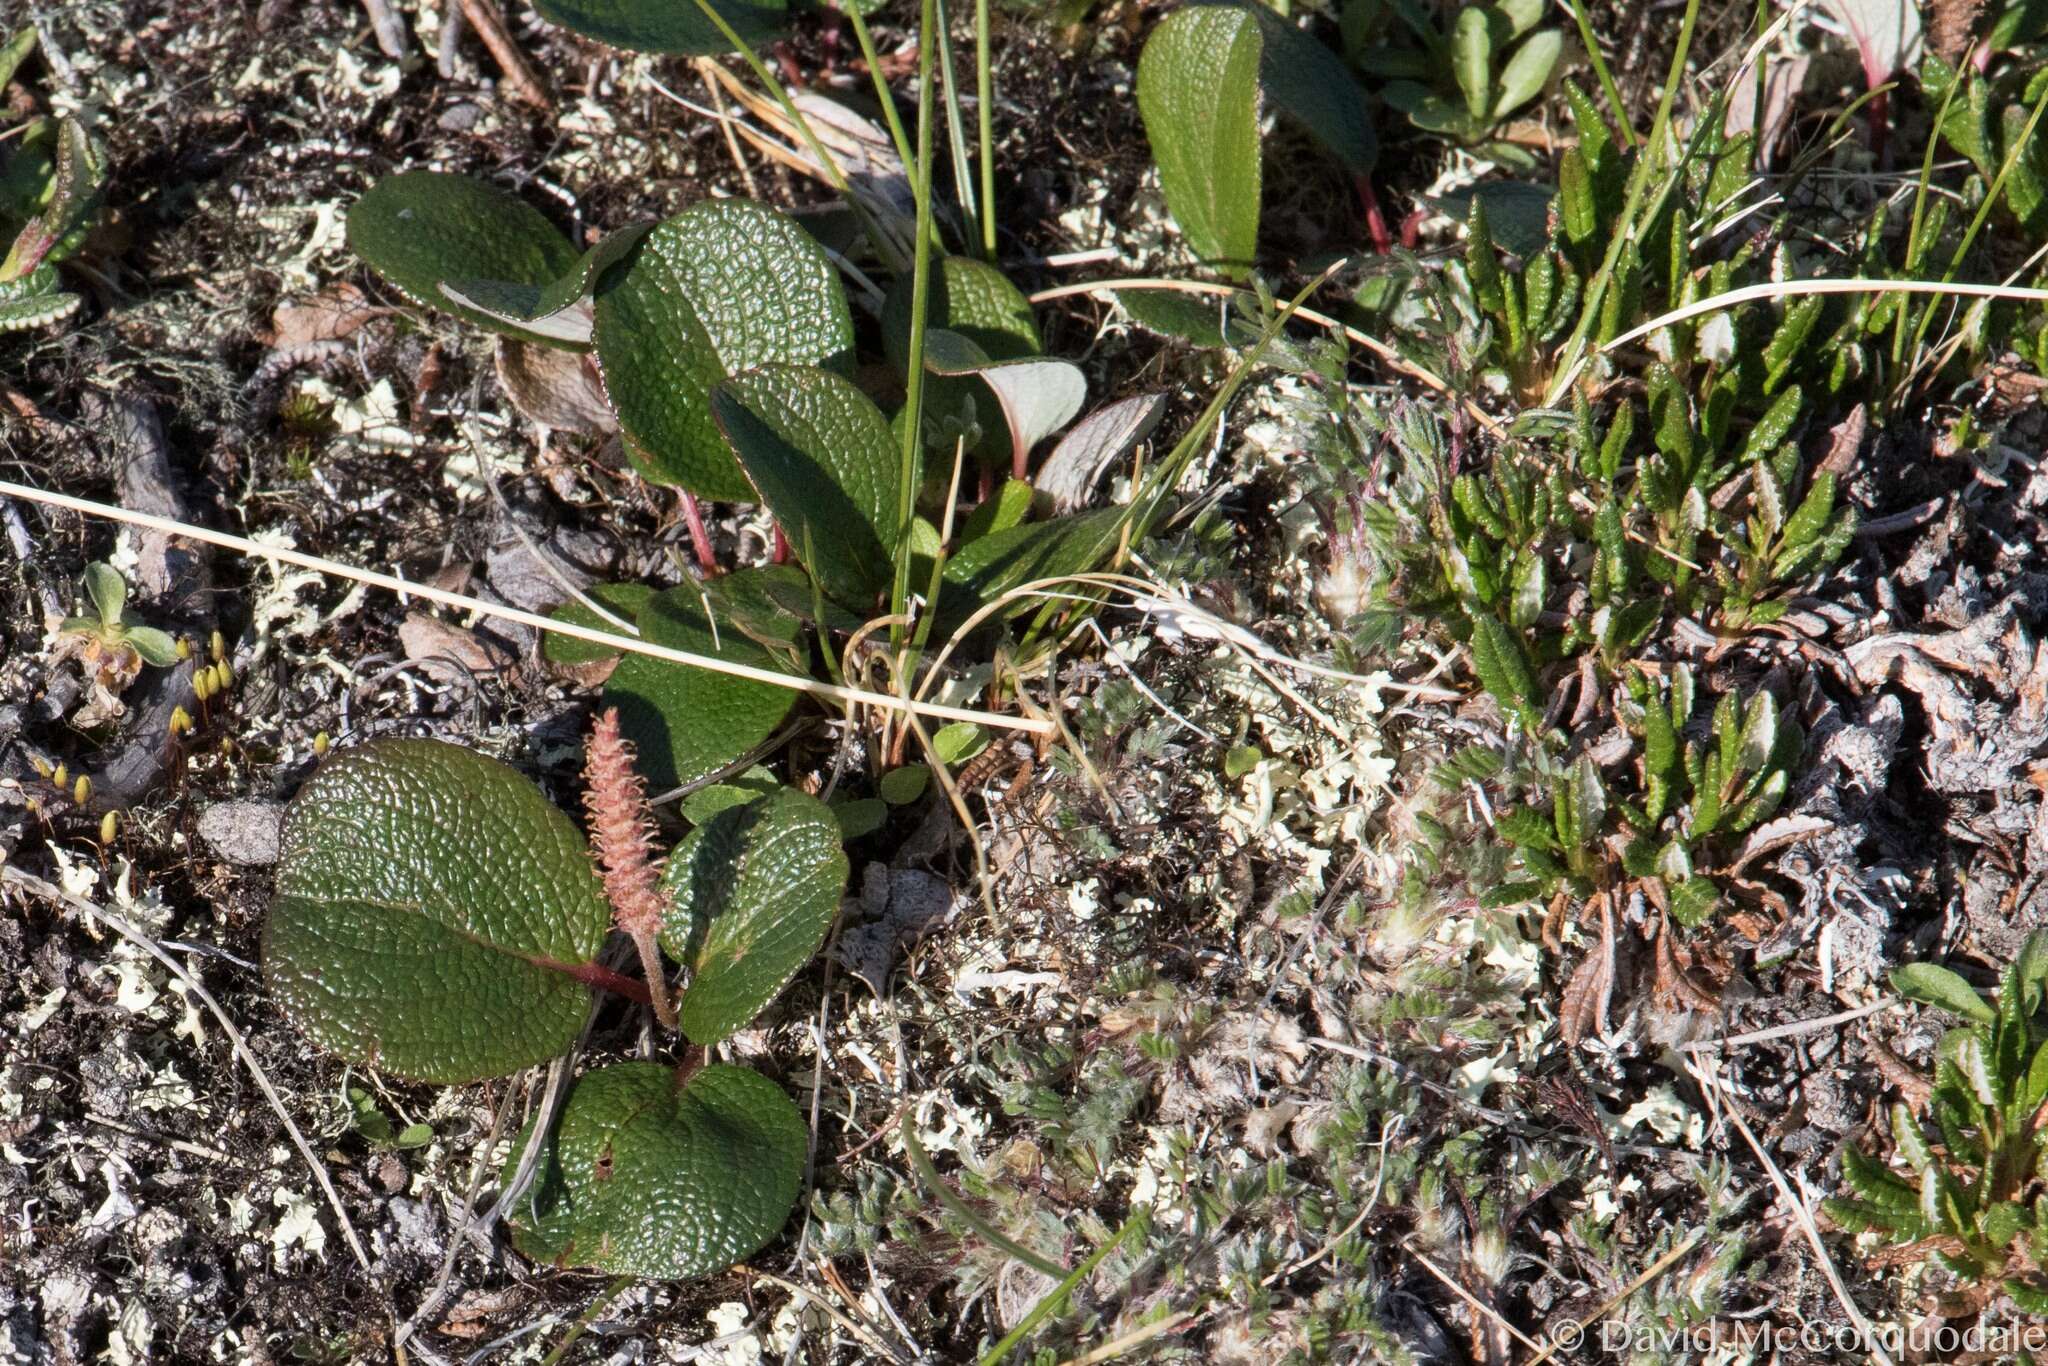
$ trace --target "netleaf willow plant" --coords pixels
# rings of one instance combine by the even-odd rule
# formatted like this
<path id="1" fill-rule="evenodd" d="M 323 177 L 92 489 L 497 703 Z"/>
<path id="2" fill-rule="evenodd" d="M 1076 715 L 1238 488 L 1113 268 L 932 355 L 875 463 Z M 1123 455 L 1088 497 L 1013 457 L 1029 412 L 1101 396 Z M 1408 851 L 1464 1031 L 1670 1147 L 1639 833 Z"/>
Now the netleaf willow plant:
<path id="1" fill-rule="evenodd" d="M 836 820 L 818 800 L 779 786 L 697 814 L 701 819 L 663 863 L 632 750 L 610 711 L 601 714 L 589 739 L 586 782 L 594 849 L 528 778 L 496 760 L 441 742 L 387 738 L 333 755 L 291 804 L 264 945 L 264 976 L 288 1014 L 315 1042 L 350 1061 L 421 1081 L 455 1084 L 508 1075 L 568 1051 L 603 989 L 645 1002 L 690 1044 L 678 1065 L 622 1062 L 587 1071 L 568 1088 L 558 1115 L 538 1114 L 514 1145 L 504 1170 L 517 1247 L 540 1260 L 666 1279 L 706 1275 L 750 1254 L 779 1232 L 799 1193 L 807 1126 L 780 1085 L 746 1068 L 705 1063 L 702 1051 L 748 1025 L 818 950 L 838 909 L 849 867 Z M 604 962 L 612 929 L 635 946 L 644 978 L 623 977 Z M 681 966 L 680 991 L 670 989 L 668 959 Z"/>

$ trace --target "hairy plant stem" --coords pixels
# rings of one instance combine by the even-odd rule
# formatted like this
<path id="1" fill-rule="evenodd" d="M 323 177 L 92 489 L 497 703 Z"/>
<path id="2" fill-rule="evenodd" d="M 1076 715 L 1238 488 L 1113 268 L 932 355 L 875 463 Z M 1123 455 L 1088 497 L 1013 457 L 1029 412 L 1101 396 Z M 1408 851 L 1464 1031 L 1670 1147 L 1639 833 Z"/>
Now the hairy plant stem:
<path id="1" fill-rule="evenodd" d="M 663 1026 L 673 1031 L 678 1028 L 678 1016 L 668 988 L 666 973 L 656 935 L 651 931 L 639 931 L 630 936 L 641 961 L 649 996 L 649 1003 L 654 1013 Z"/>
<path id="2" fill-rule="evenodd" d="M 652 994 L 647 984 L 606 968 L 595 962 L 575 964 L 546 960 L 534 960 L 541 965 L 597 988 L 609 991 L 639 1004 L 652 1004 Z"/>

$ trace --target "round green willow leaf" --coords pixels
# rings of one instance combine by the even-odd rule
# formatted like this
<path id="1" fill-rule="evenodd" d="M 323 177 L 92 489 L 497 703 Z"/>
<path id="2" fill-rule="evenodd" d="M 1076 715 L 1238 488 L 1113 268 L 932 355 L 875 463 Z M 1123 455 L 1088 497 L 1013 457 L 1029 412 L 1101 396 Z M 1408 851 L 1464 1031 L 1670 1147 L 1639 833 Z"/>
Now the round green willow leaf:
<path id="1" fill-rule="evenodd" d="M 776 365 L 740 373 L 714 391 L 712 405 L 716 420 L 746 474 L 783 529 L 795 554 L 833 599 L 857 608 L 870 608 L 891 583 L 896 542 L 898 453 L 888 420 L 870 399 L 848 379 L 816 367 Z"/>
<path id="2" fill-rule="evenodd" d="M 685 55 L 721 55 L 735 49 L 693 0 L 534 0 L 537 11 L 548 20 L 610 46 L 638 51 Z M 783 0 L 718 0 L 717 11 L 748 44 L 763 44 L 777 36 L 787 13 Z"/>
<path id="3" fill-rule="evenodd" d="M 1028 299 L 995 267 L 972 258 L 946 257 L 936 263 L 929 280 L 928 327 L 948 329 L 973 341 L 992 361 L 1014 360 L 1041 354 L 1042 344 Z M 888 358 L 900 371 L 908 368 L 912 310 L 912 277 L 898 276 L 889 291 L 882 316 L 883 339 Z"/>
<path id="4" fill-rule="evenodd" d="M 381 276 L 418 305 L 447 311 L 488 330 L 544 345 L 559 346 L 562 339 L 542 336 L 449 299 L 440 289 L 441 282 L 481 278 L 544 288 L 576 267 L 579 255 L 570 241 L 537 210 L 514 195 L 470 177 L 424 170 L 410 170 L 382 179 L 351 206 L 346 217 L 349 247 Z"/>
<path id="5" fill-rule="evenodd" d="M 784 1226 L 799 1194 L 808 1136 L 802 1117 L 779 1086 L 749 1069 L 708 1065 L 679 1086 L 672 1069 L 638 1062 L 612 1065 L 582 1076 L 570 1090 L 532 1188 L 514 1207 L 515 1247 L 535 1260 L 657 1279 L 682 1279 L 714 1273 L 757 1251 Z M 506 1160 L 505 1178 L 516 1172 L 533 1133 L 530 1123 Z"/>
<path id="6" fill-rule="evenodd" d="M 701 202 L 656 226 L 627 258 L 598 281 L 594 337 L 608 397 L 628 439 L 628 448 L 644 476 L 711 498 L 751 502 L 755 494 L 711 417 L 711 390 L 736 372 L 779 363 L 846 368 L 854 345 L 851 316 L 829 261 L 810 234 L 780 213 L 741 199 Z"/>
<path id="7" fill-rule="evenodd" d="M 664 880 L 675 899 L 661 935 L 664 948 L 691 971 L 691 983 L 678 1008 L 682 1030 L 695 1044 L 709 1045 L 746 1026 L 817 952 L 839 907 L 849 869 L 838 822 L 826 806 L 795 789 L 783 789 L 770 797 L 720 811 L 690 833 L 669 859 Z"/>
<path id="8" fill-rule="evenodd" d="M 607 680 L 603 704 L 619 708 L 622 731 L 638 748 L 641 770 L 656 793 L 717 773 L 768 738 L 793 706 L 797 693 L 792 689 L 629 653 Z M 636 621 L 644 639 L 652 643 L 761 668 L 784 669 L 775 657 L 731 623 L 721 622 L 715 636 L 698 587 L 686 584 L 652 597 Z"/>
<path id="9" fill-rule="evenodd" d="M 264 937 L 265 979 L 289 1016 L 320 1045 L 351 1060 L 417 1079 L 452 1084 L 510 1073 L 559 1053 L 573 1041 L 589 1008 L 589 989 L 563 970 L 595 959 L 608 931 L 611 916 L 582 835 L 530 780 L 502 763 L 449 744 L 388 738 L 338 754 L 319 769 L 294 801 L 285 822 L 276 888 Z"/>

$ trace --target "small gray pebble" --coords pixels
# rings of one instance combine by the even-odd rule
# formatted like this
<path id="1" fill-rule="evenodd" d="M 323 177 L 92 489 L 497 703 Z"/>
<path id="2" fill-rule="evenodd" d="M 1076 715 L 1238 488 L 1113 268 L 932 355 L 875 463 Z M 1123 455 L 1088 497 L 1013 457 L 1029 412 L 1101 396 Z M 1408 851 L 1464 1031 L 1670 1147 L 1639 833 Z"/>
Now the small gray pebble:
<path id="1" fill-rule="evenodd" d="M 217 803 L 203 811 L 198 822 L 199 833 L 216 854 L 229 863 L 240 866 L 269 866 L 279 858 L 279 838 L 284 808 L 282 803 L 270 799 L 246 798 Z"/>

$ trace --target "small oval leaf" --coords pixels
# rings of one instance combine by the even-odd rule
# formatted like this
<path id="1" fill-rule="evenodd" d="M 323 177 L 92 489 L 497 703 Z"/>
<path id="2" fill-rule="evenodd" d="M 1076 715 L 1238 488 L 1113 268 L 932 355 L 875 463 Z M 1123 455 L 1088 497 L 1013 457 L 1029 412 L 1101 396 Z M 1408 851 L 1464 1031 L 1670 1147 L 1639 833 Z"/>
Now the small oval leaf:
<path id="1" fill-rule="evenodd" d="M 448 311 L 488 330 L 550 345 L 563 343 L 451 301 L 439 290 L 442 281 L 483 277 L 512 284 L 544 287 L 574 267 L 578 255 L 569 240 L 539 211 L 512 194 L 470 177 L 425 170 L 411 170 L 382 179 L 351 206 L 347 215 L 348 244 L 375 272 L 420 306 Z"/>
<path id="2" fill-rule="evenodd" d="M 1995 1011 L 1968 982 L 1952 970 L 1931 963 L 1908 963 L 1894 969 L 1890 975 L 1894 988 L 1908 999 L 1943 1009 L 1971 1021 L 1988 1024 L 1995 1019 Z"/>
<path id="3" fill-rule="evenodd" d="M 416 1079 L 452 1084 L 503 1075 L 554 1056 L 573 1042 L 589 1007 L 589 989 L 562 970 L 594 959 L 610 929 L 610 913 L 582 835 L 529 779 L 502 763 L 450 744 L 387 738 L 340 753 L 323 765 L 293 802 L 284 824 L 276 889 L 264 935 L 264 976 L 289 1016 L 320 1045 L 348 1059 Z"/>
<path id="4" fill-rule="evenodd" d="M 683 1033 L 698 1045 L 714 1044 L 747 1025 L 818 951 L 837 911 L 849 870 L 838 823 L 827 806 L 794 789 L 784 789 L 768 797 L 719 811 L 685 837 L 668 862 L 664 883 L 676 898 L 662 935 L 663 947 L 692 973 L 678 1012 Z"/>
<path id="5" fill-rule="evenodd" d="M 603 705 L 619 708 L 622 732 L 634 743 L 651 789 L 657 793 L 713 774 L 767 739 L 795 703 L 796 692 L 778 685 L 739 678 L 637 654 L 624 657 L 607 682 Z M 782 662 L 730 622 L 720 622 L 715 634 L 698 587 L 687 584 L 652 597 L 637 620 L 643 639 L 656 644 L 763 668 L 782 669 Z"/>

